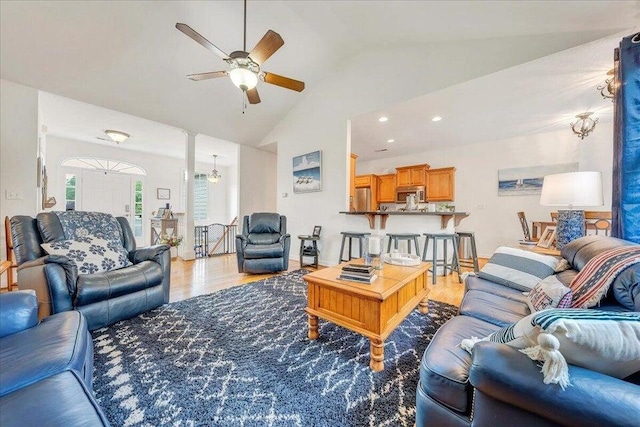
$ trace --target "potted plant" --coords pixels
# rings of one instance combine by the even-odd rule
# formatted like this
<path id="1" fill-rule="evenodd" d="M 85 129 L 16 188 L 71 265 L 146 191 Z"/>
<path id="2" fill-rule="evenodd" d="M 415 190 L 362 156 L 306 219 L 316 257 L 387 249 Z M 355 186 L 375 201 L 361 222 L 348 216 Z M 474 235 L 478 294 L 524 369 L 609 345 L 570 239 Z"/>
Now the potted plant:
<path id="1" fill-rule="evenodd" d="M 159 241 L 162 244 L 166 244 L 170 246 L 171 256 L 172 260 L 176 259 L 177 255 L 177 248 L 181 243 L 183 239 L 183 236 L 177 236 L 173 234 L 164 234 L 160 236 Z"/>

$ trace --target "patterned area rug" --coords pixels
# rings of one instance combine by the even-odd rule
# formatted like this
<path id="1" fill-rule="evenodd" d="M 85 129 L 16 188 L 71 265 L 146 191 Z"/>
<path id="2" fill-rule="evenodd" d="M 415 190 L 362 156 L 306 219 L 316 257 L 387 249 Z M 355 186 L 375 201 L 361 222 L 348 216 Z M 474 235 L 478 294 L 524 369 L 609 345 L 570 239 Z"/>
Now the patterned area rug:
<path id="1" fill-rule="evenodd" d="M 307 340 L 306 286 L 301 277 L 307 271 L 299 270 L 254 283 L 166 305 L 142 315 L 94 332 L 95 354 L 94 388 L 96 396 L 112 426 L 204 425 L 203 426 L 412 426 L 415 420 L 415 398 L 421 358 L 435 331 L 458 311 L 454 306 L 430 301 L 428 316 L 413 311 L 385 342 L 385 371 L 374 374 L 369 368 L 369 341 L 356 333 L 320 320 L 319 325 L 320 339 L 312 341 Z"/>

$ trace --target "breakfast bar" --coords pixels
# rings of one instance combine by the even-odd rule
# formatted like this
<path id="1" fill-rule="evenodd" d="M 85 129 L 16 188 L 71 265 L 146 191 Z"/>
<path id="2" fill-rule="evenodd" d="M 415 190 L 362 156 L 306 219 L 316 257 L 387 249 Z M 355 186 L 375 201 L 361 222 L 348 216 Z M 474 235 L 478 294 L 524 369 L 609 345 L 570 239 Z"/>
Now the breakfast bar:
<path id="1" fill-rule="evenodd" d="M 452 218 L 454 221 L 454 226 L 457 227 L 463 219 L 469 216 L 469 213 L 465 212 L 433 212 L 417 210 L 418 211 L 340 211 L 341 214 L 352 215 L 360 215 L 364 216 L 368 219 L 370 228 L 375 230 L 376 226 L 376 217 L 380 217 L 380 229 L 385 229 L 387 220 L 389 216 L 430 216 L 428 217 L 440 216 L 442 229 L 446 229 L 449 222 Z"/>

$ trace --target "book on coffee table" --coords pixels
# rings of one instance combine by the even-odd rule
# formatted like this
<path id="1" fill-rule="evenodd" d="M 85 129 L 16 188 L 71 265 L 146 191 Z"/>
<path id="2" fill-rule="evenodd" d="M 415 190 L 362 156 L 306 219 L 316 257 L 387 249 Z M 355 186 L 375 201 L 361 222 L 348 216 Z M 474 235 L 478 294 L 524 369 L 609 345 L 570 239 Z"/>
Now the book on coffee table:
<path id="1" fill-rule="evenodd" d="M 349 275 L 349 274 L 342 273 L 337 279 L 355 282 L 368 284 L 372 283 L 376 280 L 377 276 L 377 275 L 374 274 L 370 276 Z"/>

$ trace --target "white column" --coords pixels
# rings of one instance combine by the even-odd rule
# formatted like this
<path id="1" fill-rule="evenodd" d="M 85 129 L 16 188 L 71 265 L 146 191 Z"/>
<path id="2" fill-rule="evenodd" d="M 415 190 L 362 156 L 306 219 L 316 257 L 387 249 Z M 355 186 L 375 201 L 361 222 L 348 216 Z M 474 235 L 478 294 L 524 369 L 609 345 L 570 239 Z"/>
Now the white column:
<path id="1" fill-rule="evenodd" d="M 183 243 L 182 258 L 185 260 L 191 260 L 195 259 L 194 242 L 195 225 L 194 224 L 194 215 L 195 195 L 194 188 L 195 166 L 195 138 L 197 134 L 192 132 L 186 131 L 187 136 L 185 154 L 186 186 L 185 224 L 185 233 Z"/>

